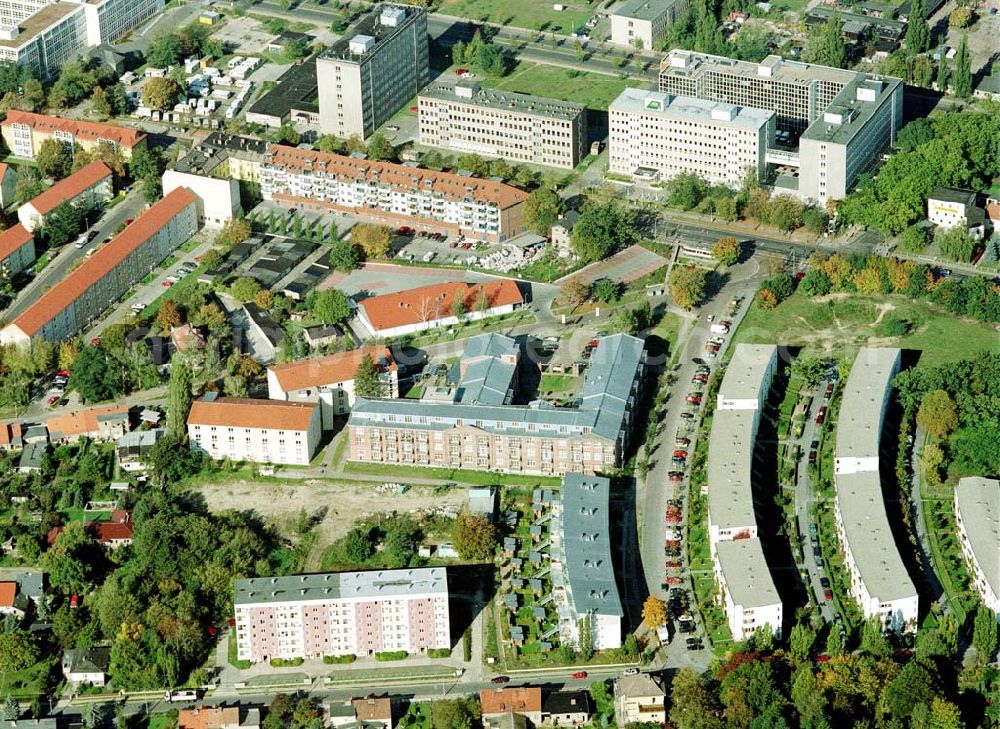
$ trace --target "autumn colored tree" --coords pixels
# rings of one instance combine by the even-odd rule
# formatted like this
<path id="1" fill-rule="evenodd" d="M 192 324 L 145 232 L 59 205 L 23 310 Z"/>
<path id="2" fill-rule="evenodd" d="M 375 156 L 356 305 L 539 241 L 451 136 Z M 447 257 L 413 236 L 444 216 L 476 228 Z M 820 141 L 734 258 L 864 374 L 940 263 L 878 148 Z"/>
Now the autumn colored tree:
<path id="1" fill-rule="evenodd" d="M 352 228 L 350 236 L 352 243 L 361 247 L 367 259 L 384 258 L 390 249 L 393 235 L 388 227 L 373 224 L 359 223 Z"/>
<path id="2" fill-rule="evenodd" d="M 757 292 L 756 299 L 759 306 L 766 311 L 770 311 L 777 307 L 778 303 L 777 297 L 774 292 L 769 289 L 762 289 Z"/>
<path id="3" fill-rule="evenodd" d="M 665 623 L 668 615 L 667 606 L 663 600 L 653 595 L 649 595 L 644 602 L 642 610 L 643 621 L 648 628 L 653 629 L 657 628 Z"/>
<path id="4" fill-rule="evenodd" d="M 176 81 L 168 77 L 150 78 L 143 87 L 141 93 L 141 97 L 144 105 L 152 109 L 162 111 L 172 108 L 177 102 L 181 94 L 181 88 Z"/>
<path id="5" fill-rule="evenodd" d="M 575 306 L 579 305 L 586 301 L 589 297 L 591 292 L 590 286 L 578 278 L 571 278 L 562 287 L 562 293 L 567 302 Z"/>
<path id="6" fill-rule="evenodd" d="M 958 408 L 953 400 L 946 390 L 938 389 L 926 393 L 922 399 L 917 414 L 917 425 L 934 438 L 942 439 L 958 427 Z"/>
<path id="7" fill-rule="evenodd" d="M 172 300 L 164 299 L 161 303 L 155 320 L 158 327 L 163 331 L 168 332 L 175 326 L 179 325 L 182 320 L 180 312 L 177 306 Z"/>
<path id="8" fill-rule="evenodd" d="M 495 527 L 485 515 L 463 511 L 456 520 L 452 535 L 455 547 L 461 557 L 465 559 L 484 561 L 492 559 L 497 545 L 497 532 Z"/>
<path id="9" fill-rule="evenodd" d="M 264 368 L 254 359 L 249 355 L 243 355 L 240 360 L 236 368 L 236 374 L 240 375 L 248 380 L 253 380 L 259 378 L 264 372 Z"/>
<path id="10" fill-rule="evenodd" d="M 698 267 L 687 265 L 673 267 L 668 278 L 668 283 L 673 301 L 676 305 L 686 309 L 690 309 L 699 303 L 704 295 L 707 283 L 707 270 Z"/>
<path id="11" fill-rule="evenodd" d="M 741 247 L 739 242 L 734 236 L 727 236 L 719 239 L 712 249 L 712 254 L 715 259 L 724 265 L 729 266 L 733 265 L 738 262 L 741 252 Z"/>

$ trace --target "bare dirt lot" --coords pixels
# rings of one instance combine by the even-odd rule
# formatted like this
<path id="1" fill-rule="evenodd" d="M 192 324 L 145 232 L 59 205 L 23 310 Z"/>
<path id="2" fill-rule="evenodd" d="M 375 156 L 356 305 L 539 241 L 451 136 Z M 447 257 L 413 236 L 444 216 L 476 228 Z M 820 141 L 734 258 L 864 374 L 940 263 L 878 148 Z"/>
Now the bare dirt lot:
<path id="1" fill-rule="evenodd" d="M 357 519 L 375 514 L 395 511 L 404 512 L 449 508 L 455 513 L 468 501 L 465 489 L 451 489 L 444 493 L 434 493 L 430 487 L 414 486 L 403 495 L 376 492 L 376 483 L 350 484 L 318 480 L 267 482 L 240 479 L 235 481 L 204 484 L 197 489 L 204 497 L 208 508 L 213 511 L 235 510 L 239 511 L 252 510 L 271 523 L 284 535 L 291 535 L 295 522 L 302 509 L 311 514 L 325 506 L 328 512 L 315 529 L 317 540 L 306 562 L 306 570 L 318 569 L 321 555 L 326 546 L 347 533 Z"/>

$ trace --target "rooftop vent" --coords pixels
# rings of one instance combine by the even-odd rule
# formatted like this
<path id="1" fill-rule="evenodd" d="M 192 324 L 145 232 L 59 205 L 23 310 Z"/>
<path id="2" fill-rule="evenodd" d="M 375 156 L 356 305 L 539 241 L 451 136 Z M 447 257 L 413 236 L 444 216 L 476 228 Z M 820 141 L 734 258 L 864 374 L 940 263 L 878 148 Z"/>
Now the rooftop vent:
<path id="1" fill-rule="evenodd" d="M 375 38 L 367 35 L 360 34 L 349 40 L 349 50 L 351 54 L 362 55 L 373 49 L 375 45 Z"/>

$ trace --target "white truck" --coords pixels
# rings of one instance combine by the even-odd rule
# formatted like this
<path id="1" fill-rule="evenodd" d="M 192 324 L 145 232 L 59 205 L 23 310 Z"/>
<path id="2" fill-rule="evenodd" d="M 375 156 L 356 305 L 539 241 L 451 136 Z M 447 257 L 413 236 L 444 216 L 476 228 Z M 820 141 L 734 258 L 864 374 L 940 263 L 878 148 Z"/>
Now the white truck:
<path id="1" fill-rule="evenodd" d="M 729 327 L 723 324 L 719 323 L 713 323 L 710 329 L 713 334 L 720 334 L 724 335 L 729 333 L 730 329 Z"/>
<path id="2" fill-rule="evenodd" d="M 198 697 L 197 691 L 193 689 L 187 689 L 183 690 L 166 690 L 164 697 L 164 701 L 171 702 L 181 702 L 196 701 Z"/>

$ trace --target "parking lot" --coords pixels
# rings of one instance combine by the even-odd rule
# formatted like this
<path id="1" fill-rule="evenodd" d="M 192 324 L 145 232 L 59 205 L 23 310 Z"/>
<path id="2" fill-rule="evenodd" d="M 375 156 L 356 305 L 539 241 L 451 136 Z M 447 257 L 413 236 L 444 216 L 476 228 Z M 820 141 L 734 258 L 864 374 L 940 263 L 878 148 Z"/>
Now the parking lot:
<path id="1" fill-rule="evenodd" d="M 517 243 L 491 243 L 469 240 L 461 236 L 434 236 L 426 234 L 397 234 L 392 249 L 395 257 L 413 262 L 417 262 L 472 266 L 500 273 L 506 273 L 530 263 L 544 246 L 544 240 L 536 236 L 522 236 Z"/>

